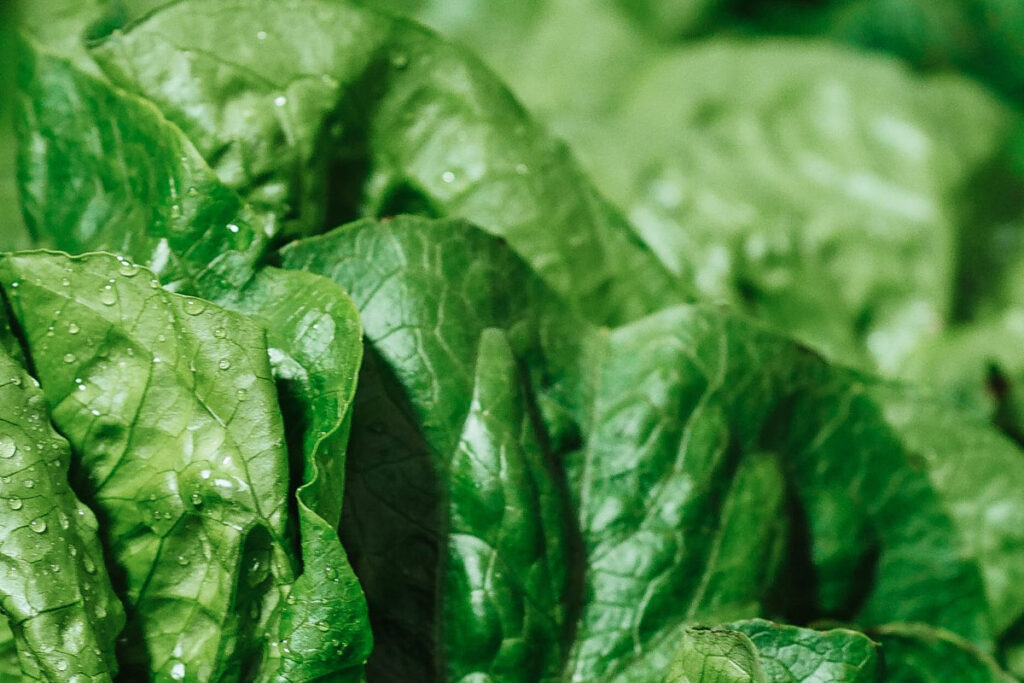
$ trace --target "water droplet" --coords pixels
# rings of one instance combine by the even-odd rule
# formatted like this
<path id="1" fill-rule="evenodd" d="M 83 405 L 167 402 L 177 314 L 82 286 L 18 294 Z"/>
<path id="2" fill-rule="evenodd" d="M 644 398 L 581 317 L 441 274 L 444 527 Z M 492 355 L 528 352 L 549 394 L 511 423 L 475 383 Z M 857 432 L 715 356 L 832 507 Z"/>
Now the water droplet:
<path id="1" fill-rule="evenodd" d="M 247 396 L 247 390 L 243 388 L 236 390 L 236 397 L 239 402 L 245 401 Z"/>
<path id="2" fill-rule="evenodd" d="M 159 289 L 160 287 L 160 282 L 156 279 L 155 278 L 150 280 L 149 286 L 154 289 Z"/>
<path id="3" fill-rule="evenodd" d="M 115 304 L 117 300 L 116 294 L 113 290 L 111 285 L 107 284 L 99 294 L 99 299 L 102 304 L 107 306 L 111 306 Z"/>
<path id="4" fill-rule="evenodd" d="M 162 360 L 158 357 L 156 357 L 154 356 L 152 360 L 153 363 L 156 364 L 160 363 L 161 361 Z"/>
<path id="5" fill-rule="evenodd" d="M 317 621 L 315 625 L 317 629 L 323 632 L 326 632 L 330 630 L 330 626 L 325 620 Z"/>
<path id="6" fill-rule="evenodd" d="M 70 287 L 71 283 L 70 279 L 66 277 L 62 278 L 60 282 L 63 287 Z"/>
<path id="7" fill-rule="evenodd" d="M 186 667 L 184 663 L 179 661 L 174 663 L 171 667 L 169 673 L 170 677 L 174 680 L 184 680 L 186 673 Z"/>
<path id="8" fill-rule="evenodd" d="M 10 436 L 0 436 L 0 458 L 9 458 L 13 457 L 17 449 L 15 442 Z"/>
<path id="9" fill-rule="evenodd" d="M 203 502 L 203 499 L 201 495 L 197 493 L 192 493 L 190 497 L 190 501 L 193 506 L 198 507 L 202 506 Z"/>
<path id="10" fill-rule="evenodd" d="M 49 566 L 51 572 L 55 573 L 59 573 L 61 570 L 60 566 L 56 563 L 51 563 Z"/>
<path id="11" fill-rule="evenodd" d="M 206 310 L 206 304 L 202 301 L 198 299 L 194 299 L 190 298 L 185 301 L 185 312 L 190 315 L 197 316 Z"/>
<path id="12" fill-rule="evenodd" d="M 96 567 L 93 561 L 87 556 L 83 558 L 82 566 L 84 570 L 89 574 L 94 574 L 96 571 Z"/>
<path id="13" fill-rule="evenodd" d="M 222 339 L 226 337 L 226 330 L 223 328 L 216 328 L 213 332 L 214 337 L 219 338 L 217 339 Z"/>
<path id="14" fill-rule="evenodd" d="M 515 172 L 520 175 L 526 175 L 529 171 L 528 165 L 521 163 L 517 163 L 514 168 Z"/>
<path id="15" fill-rule="evenodd" d="M 55 667 L 60 671 L 66 671 L 68 667 L 68 662 L 64 660 L 57 660 Z M 51 565 L 52 568 L 55 565 Z"/>
<path id="16" fill-rule="evenodd" d="M 45 532 L 47 528 L 46 522 L 42 518 L 33 519 L 29 524 L 30 529 L 35 532 L 40 534 Z"/>
<path id="17" fill-rule="evenodd" d="M 455 174 L 451 171 L 445 171 L 442 175 L 443 182 L 448 183 L 452 183 L 455 179 Z"/>
<path id="18" fill-rule="evenodd" d="M 332 580 L 336 579 L 337 575 L 337 571 L 332 567 L 327 567 L 325 570 L 325 575 L 328 579 L 332 579 Z"/>
<path id="19" fill-rule="evenodd" d="M 59 512 L 58 517 L 61 528 L 67 530 L 70 525 L 70 521 L 67 515 L 63 512 Z"/>
<path id="20" fill-rule="evenodd" d="M 19 498 L 13 497 L 8 499 L 8 503 L 9 507 L 13 510 L 20 510 L 23 506 L 23 501 Z"/>
<path id="21" fill-rule="evenodd" d="M 173 204 L 170 209 L 171 217 L 174 218 L 180 218 L 182 214 L 181 207 L 179 204 Z"/>
<path id="22" fill-rule="evenodd" d="M 229 231 L 233 233 L 237 233 L 240 231 L 240 227 L 238 225 L 231 223 L 230 223 L 226 226 Z M 278 100 L 282 99 L 284 98 L 278 98 L 280 99 Z M 278 106 L 283 106 L 279 104 Z"/>
<path id="23" fill-rule="evenodd" d="M 76 557 L 78 553 L 78 550 L 76 546 L 72 545 L 71 545 L 69 546 L 68 547 L 68 552 L 71 557 Z"/>
<path id="24" fill-rule="evenodd" d="M 226 370 L 230 368 L 231 364 L 229 360 L 225 359 L 221 359 L 218 363 L 218 367 L 222 370 Z"/>
<path id="25" fill-rule="evenodd" d="M 267 36 L 266 32 L 261 30 L 257 32 L 256 37 L 259 41 L 265 40 Z"/>
<path id="26" fill-rule="evenodd" d="M 95 409 L 91 409 L 90 412 L 93 416 L 97 416 L 97 417 L 101 414 L 99 410 Z"/>
<path id="27" fill-rule="evenodd" d="M 127 261 L 122 261 L 118 273 L 124 277 L 129 278 L 135 277 L 139 272 L 138 266 Z"/>
<path id="28" fill-rule="evenodd" d="M 74 363 L 77 357 L 72 353 L 68 352 L 63 357 L 64 362 L 68 364 Z"/>
<path id="29" fill-rule="evenodd" d="M 187 556 L 183 555 L 177 555 L 177 563 L 181 566 L 186 566 L 190 564 L 190 560 Z"/>
<path id="30" fill-rule="evenodd" d="M 80 330 L 79 326 L 74 322 L 70 322 L 68 325 L 68 332 L 73 335 L 78 334 Z"/>
<path id="31" fill-rule="evenodd" d="M 23 484 L 25 488 L 30 489 L 34 488 L 35 484 L 34 480 L 30 479 L 25 479 L 27 480 L 24 480 Z"/>
<path id="32" fill-rule="evenodd" d="M 284 107 L 287 103 L 287 98 L 282 95 L 276 97 L 274 101 L 275 106 L 280 107 Z"/>
<path id="33" fill-rule="evenodd" d="M 18 281 L 14 281 L 11 283 L 11 287 L 16 289 L 17 288 L 20 286 L 20 282 Z"/>

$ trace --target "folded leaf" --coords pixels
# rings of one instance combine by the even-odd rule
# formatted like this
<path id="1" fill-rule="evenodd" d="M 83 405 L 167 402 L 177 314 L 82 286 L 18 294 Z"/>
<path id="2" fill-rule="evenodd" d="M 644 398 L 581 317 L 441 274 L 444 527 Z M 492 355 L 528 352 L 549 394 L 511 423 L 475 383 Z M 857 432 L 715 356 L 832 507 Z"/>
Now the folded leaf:
<path id="1" fill-rule="evenodd" d="M 25 220 L 33 234 L 43 242 L 72 253 L 108 250 L 150 267 L 167 286 L 211 297 L 218 292 L 230 292 L 247 282 L 264 247 L 261 219 L 246 208 L 237 196 L 221 184 L 189 141 L 150 105 L 74 68 L 69 62 L 42 52 L 27 42 L 20 46 L 18 71 L 20 180 Z"/>
<path id="2" fill-rule="evenodd" d="M 53 414 L 53 421 L 78 453 L 78 489 L 103 519 L 102 535 L 128 608 L 129 623 L 119 655 L 126 676 L 186 676 L 195 681 L 241 678 L 246 657 L 262 642 L 255 628 L 266 583 L 288 583 L 292 573 L 287 526 L 289 471 L 282 424 L 262 329 L 244 318 L 197 299 L 167 293 L 145 269 L 125 267 L 111 255 L 74 257 L 37 251 L 7 256 L 0 260 L 0 280 Z"/>
<path id="3" fill-rule="evenodd" d="M 290 246 L 283 252 L 283 265 L 324 273 L 349 290 L 361 311 L 370 349 L 362 374 L 354 417 L 343 533 L 367 595 L 378 644 L 369 675 L 388 680 L 455 680 L 474 674 L 527 682 L 557 675 L 567 646 L 568 534 L 563 491 L 549 461 L 511 349 L 538 357 L 545 335 L 567 321 L 543 318 L 546 289 L 504 245 L 462 223 L 401 217 L 384 223 L 365 221 Z"/>
<path id="4" fill-rule="evenodd" d="M 302 482 L 296 491 L 302 571 L 269 621 L 274 636 L 261 664 L 260 680 L 298 679 L 308 680 L 331 675 L 333 680 L 359 680 L 372 643 L 364 597 L 337 534 L 345 479 L 345 461 L 353 398 L 362 354 L 361 330 L 357 311 L 344 292 L 331 281 L 309 273 L 263 268 L 238 296 L 220 302 L 249 316 L 267 329 L 270 356 L 284 418 L 294 477 Z"/>
<path id="5" fill-rule="evenodd" d="M 60 246 L 71 251 L 107 249 L 157 268 L 158 277 L 170 288 L 217 301 L 220 305 L 243 312 L 268 330 L 272 365 L 288 427 L 287 439 L 297 491 L 303 570 L 295 585 L 284 588 L 288 598 L 266 616 L 264 627 L 276 635 L 268 642 L 261 674 L 319 676 L 359 669 L 370 648 L 364 601 L 335 531 L 340 513 L 348 419 L 362 347 L 356 312 L 344 292 L 327 280 L 303 273 L 258 269 L 264 246 L 256 218 L 233 191 L 223 185 L 181 133 L 148 104 L 81 73 L 62 60 L 27 52 L 25 61 L 35 66 L 23 82 L 24 98 L 40 108 L 39 116 L 25 116 L 23 152 L 34 159 L 23 181 L 27 194 L 42 187 L 47 197 L 37 205 L 45 210 L 33 219 L 41 225 L 66 226 L 53 231 Z M 81 110 L 66 103 L 68 97 L 91 101 L 98 114 L 86 120 L 101 132 L 79 126 Z M 74 153 L 74 165 L 66 164 L 67 150 L 85 148 L 97 137 L 110 143 L 89 154 Z M 76 188 L 92 183 L 97 173 L 106 181 L 87 202 Z M 136 167 L 143 155 L 150 168 L 144 183 L 121 170 Z M 67 182 L 50 184 L 48 169 L 58 165 Z M 121 207 L 147 206 L 150 213 L 123 213 Z M 111 209 L 96 216 L 97 205 Z M 122 269 L 133 272 L 135 266 L 125 262 Z"/>
<path id="6" fill-rule="evenodd" d="M 124 623 L 124 612 L 111 587 L 93 513 L 79 501 L 67 482 L 70 456 L 69 443 L 54 430 L 38 383 L 9 354 L 0 350 L 0 405 L 5 407 L 0 429 L 0 494 L 3 498 L 0 516 L 0 550 L 0 608 L 12 633 L 23 680 L 57 680 L 110 681 L 117 670 L 113 647 Z M 11 658 L 3 657 L 9 668 Z"/>
<path id="7" fill-rule="evenodd" d="M 148 98 L 182 128 L 222 178 L 258 210 L 266 209 L 291 223 L 286 231 L 307 234 L 363 213 L 377 215 L 412 210 L 463 217 L 504 238 L 559 292 L 599 320 L 626 320 L 681 296 L 681 291 L 621 217 L 588 185 L 564 147 L 539 130 L 495 78 L 475 61 L 421 29 L 354 5 L 323 0 L 302 0 L 301 9 L 267 0 L 242 5 L 221 1 L 176 3 L 100 43 L 92 53 L 113 81 Z M 172 84 L 190 82 L 186 90 Z"/>

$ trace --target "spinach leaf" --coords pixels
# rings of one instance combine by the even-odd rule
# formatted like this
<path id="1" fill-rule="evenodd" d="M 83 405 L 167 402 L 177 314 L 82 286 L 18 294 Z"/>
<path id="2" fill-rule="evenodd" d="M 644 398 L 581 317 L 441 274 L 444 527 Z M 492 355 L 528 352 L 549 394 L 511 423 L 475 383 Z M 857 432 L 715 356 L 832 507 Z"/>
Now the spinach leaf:
<path id="1" fill-rule="evenodd" d="M 211 296 L 234 291 L 248 281 L 265 246 L 262 232 L 268 228 L 233 193 L 222 185 L 186 138 L 148 103 L 127 94 L 26 42 L 19 47 L 18 79 L 20 180 L 24 218 L 35 238 L 70 253 L 105 250 L 116 252 L 150 268 L 170 288 Z"/>
<path id="2" fill-rule="evenodd" d="M 275 635 L 263 657 L 260 680 L 300 677 L 305 680 L 334 675 L 333 680 L 359 680 L 371 647 L 365 600 L 338 535 L 352 405 L 362 354 L 362 342 L 358 314 L 348 296 L 331 281 L 312 274 L 264 267 L 236 298 L 221 300 L 222 304 L 248 315 L 267 330 L 270 358 L 284 418 L 293 479 L 301 482 L 294 493 L 297 505 L 302 571 L 271 618 L 269 628 Z"/>
<path id="3" fill-rule="evenodd" d="M 882 676 L 882 660 L 878 653 L 878 645 L 862 633 L 845 629 L 821 631 L 778 624 L 762 620 L 751 620 L 729 624 L 713 629 L 693 627 L 686 630 L 677 656 L 666 679 L 667 683 L 710 680 L 735 681 L 744 683 L 767 682 L 790 683 L 818 681 L 848 681 L 852 683 L 873 683 L 890 679 Z"/>
<path id="4" fill-rule="evenodd" d="M 110 681 L 117 668 L 114 652 L 115 641 L 124 623 L 124 612 L 112 589 L 97 534 L 98 526 L 94 513 L 82 504 L 67 483 L 70 456 L 69 443 L 55 431 L 38 383 L 6 352 L 0 351 L 0 405 L 4 405 L 4 418 L 0 425 L 0 489 L 4 498 L 0 524 L 3 570 L 0 574 L 0 607 L 9 625 L 23 680 L 83 680 Z M 7 668 L 12 664 L 10 657 L 4 656 Z M 9 654 L 10 644 L 2 648 Z"/>
<path id="5" fill-rule="evenodd" d="M 288 523 L 288 467 L 283 428 L 261 328 L 246 319 L 197 299 L 168 293 L 143 269 L 124 266 L 111 255 L 91 255 L 75 258 L 44 252 L 9 255 L 0 262 L 0 278 L 57 426 L 79 454 L 77 488 L 100 515 L 102 536 L 115 571 L 116 584 L 128 607 L 128 626 L 118 656 L 126 676 L 188 676 L 196 680 L 240 678 L 249 651 L 259 643 L 252 625 L 259 620 L 266 584 L 287 583 L 292 577 Z"/>
<path id="6" fill-rule="evenodd" d="M 357 315 L 346 295 L 329 281 L 310 275 L 257 268 L 265 246 L 252 213 L 232 191 L 223 186 L 183 135 L 147 104 L 83 74 L 58 59 L 39 56 L 31 76 L 24 80 L 25 99 L 35 103 L 64 102 L 68 95 L 93 101 L 100 114 L 89 120 L 101 127 L 100 139 L 108 140 L 90 155 L 74 154 L 78 166 L 62 164 L 67 150 L 96 139 L 91 128 L 81 126 L 77 107 L 42 106 L 40 116 L 26 116 L 26 137 L 47 142 L 22 146 L 39 160 L 29 168 L 48 169 L 59 165 L 69 182 L 53 185 L 46 171 L 29 171 L 25 184 L 29 191 L 42 187 L 49 196 L 37 206 L 60 208 L 61 214 L 43 211 L 36 222 L 57 227 L 53 233 L 65 249 L 110 249 L 155 267 L 164 284 L 180 291 L 200 295 L 248 315 L 269 330 L 273 367 L 285 413 L 294 480 L 301 482 L 298 510 L 304 572 L 275 613 L 270 629 L 277 631 L 276 645 L 265 654 L 264 670 L 274 660 L 290 674 L 359 666 L 369 651 L 363 599 L 335 533 L 341 502 L 347 422 L 361 350 Z M 115 169 L 135 168 L 143 154 L 153 165 L 144 183 L 127 174 L 110 174 L 87 202 L 75 189 L 109 170 L 112 157 L 120 160 Z M 142 205 L 150 208 L 149 214 L 123 213 L 120 208 Z M 110 209 L 97 219 L 91 210 L 99 205 Z M 315 664 L 310 653 L 317 653 L 325 659 Z M 309 645 L 322 641 L 330 646 L 318 648 Z"/>
<path id="7" fill-rule="evenodd" d="M 387 222 L 362 221 L 317 238 L 296 242 L 282 252 L 283 266 L 323 273 L 347 289 L 360 309 L 369 344 L 355 409 L 342 530 L 368 599 L 378 647 L 368 669 L 371 676 L 389 680 L 448 680 L 479 673 L 521 681 L 551 677 L 559 671 L 567 644 L 569 530 L 563 488 L 554 471 L 511 349 L 540 360 L 545 345 L 573 316 L 544 318 L 544 307 L 555 299 L 504 244 L 460 222 L 399 217 Z"/>
<path id="8" fill-rule="evenodd" d="M 684 632 L 679 652 L 670 665 L 665 683 L 688 683 L 707 680 L 719 683 L 767 683 L 768 679 L 759 663 L 756 648 L 747 636 L 738 631 L 726 630 L 712 630 L 705 627 L 693 627 Z"/>
<path id="9" fill-rule="evenodd" d="M 463 217 L 508 240 L 552 287 L 599 321 L 628 320 L 684 294 L 633 233 L 629 225 L 591 187 L 565 149 L 542 131 L 484 67 L 421 29 L 356 6 L 324 0 L 303 0 L 301 10 L 268 0 L 253 4 L 178 2 L 98 44 L 92 53 L 111 80 L 146 97 L 182 128 L 228 186 L 238 190 L 255 209 L 269 211 L 284 220 L 284 234 L 311 234 L 358 215 L 386 215 L 409 210 Z M 172 85 L 183 80 L 191 84 L 187 90 Z"/>

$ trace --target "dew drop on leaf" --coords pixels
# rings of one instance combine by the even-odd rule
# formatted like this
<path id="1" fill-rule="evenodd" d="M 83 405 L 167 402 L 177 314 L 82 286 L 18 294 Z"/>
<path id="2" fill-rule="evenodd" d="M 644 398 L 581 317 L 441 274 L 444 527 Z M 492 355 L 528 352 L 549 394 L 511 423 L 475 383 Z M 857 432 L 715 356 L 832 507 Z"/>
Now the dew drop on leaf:
<path id="1" fill-rule="evenodd" d="M 0 458 L 9 458 L 13 457 L 17 449 L 15 442 L 10 436 L 0 436 Z"/>
<path id="2" fill-rule="evenodd" d="M 29 524 L 30 529 L 35 532 L 40 534 L 45 532 L 47 530 L 47 526 L 46 521 L 40 518 L 32 520 Z"/>
<path id="3" fill-rule="evenodd" d="M 190 315 L 195 316 L 204 312 L 206 308 L 205 303 L 198 299 L 187 299 L 185 302 L 185 312 Z"/>
<path id="4" fill-rule="evenodd" d="M 9 507 L 13 510 L 18 510 L 23 507 L 23 503 L 21 499 L 16 497 L 8 498 L 8 503 Z"/>

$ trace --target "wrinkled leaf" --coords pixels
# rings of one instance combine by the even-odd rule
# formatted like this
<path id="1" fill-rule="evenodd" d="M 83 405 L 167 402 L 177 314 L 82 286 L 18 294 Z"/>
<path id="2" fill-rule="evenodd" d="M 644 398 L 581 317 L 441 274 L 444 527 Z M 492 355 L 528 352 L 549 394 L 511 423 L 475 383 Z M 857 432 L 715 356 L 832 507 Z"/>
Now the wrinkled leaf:
<path id="1" fill-rule="evenodd" d="M 361 214 L 388 215 L 406 210 L 463 217 L 504 238 L 557 290 L 599 320 L 624 320 L 652 310 L 664 300 L 679 299 L 681 292 L 623 219 L 589 185 L 564 147 L 545 134 L 485 68 L 423 30 L 369 10 L 326 0 L 303 0 L 301 10 L 268 0 L 240 5 L 224 2 L 178 2 L 122 33 L 112 34 L 92 52 L 112 80 L 150 99 L 187 134 L 225 182 L 259 210 L 268 209 L 286 221 L 285 232 L 311 233 Z M 187 90 L 172 85 L 183 80 L 191 84 Z"/>
<path id="2" fill-rule="evenodd" d="M 115 641 L 124 623 L 124 612 L 111 587 L 93 513 L 78 500 L 67 481 L 71 457 L 68 442 L 53 429 L 43 396 L 35 380 L 8 354 L 0 350 L 0 404 L 5 408 L 0 430 L 0 493 L 3 498 L 0 531 L 3 570 L 0 582 L 0 608 L 8 619 L 24 680 L 66 680 L 76 675 L 90 681 L 110 681 L 117 668 L 114 652 Z"/>

